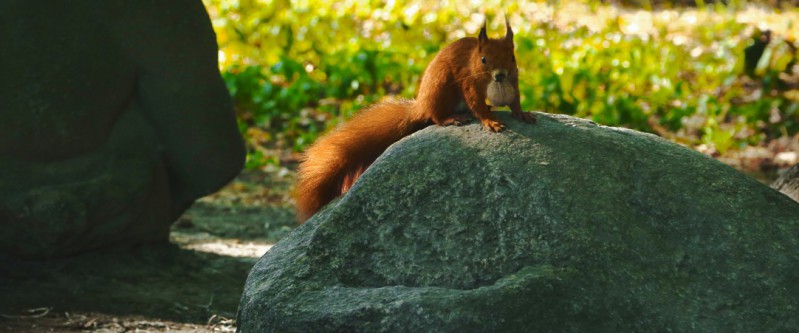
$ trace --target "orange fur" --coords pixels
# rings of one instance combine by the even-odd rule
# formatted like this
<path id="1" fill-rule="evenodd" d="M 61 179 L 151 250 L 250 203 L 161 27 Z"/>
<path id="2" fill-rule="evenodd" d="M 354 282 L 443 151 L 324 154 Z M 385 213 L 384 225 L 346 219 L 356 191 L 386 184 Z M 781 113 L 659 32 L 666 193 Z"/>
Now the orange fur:
<path id="1" fill-rule="evenodd" d="M 410 119 L 412 101 L 392 101 L 375 105 L 362 111 L 330 133 L 322 137 L 306 151 L 298 172 L 299 178 L 295 193 L 298 215 L 298 221 L 303 222 L 331 200 L 347 191 L 357 179 L 368 167 L 389 145 L 427 125 L 423 122 L 415 122 Z"/>
<path id="2" fill-rule="evenodd" d="M 432 123 L 439 125 L 460 124 L 463 118 L 455 113 L 459 104 L 465 102 L 475 117 L 490 131 L 501 131 L 504 127 L 491 112 L 491 108 L 485 103 L 487 88 L 491 82 L 508 80 L 517 93 L 509 106 L 514 117 L 526 122 L 535 123 L 534 114 L 522 112 L 518 94 L 518 72 L 515 61 L 512 29 L 508 24 L 505 39 L 487 39 L 485 25 L 477 38 L 471 37 L 463 38 L 442 49 L 427 67 L 423 75 L 415 101 L 396 101 L 380 103 L 364 110 L 330 133 L 322 137 L 306 151 L 298 172 L 298 183 L 295 192 L 298 222 L 303 222 L 336 197 L 346 192 L 377 157 L 389 146 L 404 137 Z M 497 75 L 504 73 L 504 78 Z"/>

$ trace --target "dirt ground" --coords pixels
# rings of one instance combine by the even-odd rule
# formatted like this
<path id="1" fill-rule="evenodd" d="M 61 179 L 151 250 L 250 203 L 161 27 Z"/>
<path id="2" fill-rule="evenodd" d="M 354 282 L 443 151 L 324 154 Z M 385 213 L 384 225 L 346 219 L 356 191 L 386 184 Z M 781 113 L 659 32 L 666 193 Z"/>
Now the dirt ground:
<path id="1" fill-rule="evenodd" d="M 154 244 L 104 250 L 64 259 L 42 262 L 21 262 L 0 258 L 0 332 L 234 332 L 236 311 L 245 280 L 250 268 L 271 246 L 294 228 L 293 207 L 288 193 L 294 179 L 293 171 L 283 168 L 243 172 L 234 182 L 218 193 L 200 200 L 172 227 L 171 244 Z M 787 161 L 780 161 L 778 155 L 799 150 L 799 136 L 786 141 L 749 149 L 734 154 L 715 157 L 758 178 L 766 184 L 774 180 L 778 170 L 798 161 L 794 153 Z"/>
<path id="2" fill-rule="evenodd" d="M 287 192 L 293 178 L 290 171 L 278 172 L 246 172 L 222 191 L 195 204 L 172 228 L 171 244 L 155 244 L 110 249 L 63 259 L 43 262 L 23 262 L 0 258 L 0 332 L 235 332 L 235 314 L 246 277 L 251 267 L 269 247 L 294 228 L 294 215 Z"/>

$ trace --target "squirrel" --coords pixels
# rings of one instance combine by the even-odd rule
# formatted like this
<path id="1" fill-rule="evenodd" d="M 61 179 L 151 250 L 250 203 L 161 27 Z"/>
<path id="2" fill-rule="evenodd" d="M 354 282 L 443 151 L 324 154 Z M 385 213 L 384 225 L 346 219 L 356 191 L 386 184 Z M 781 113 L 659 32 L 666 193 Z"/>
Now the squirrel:
<path id="1" fill-rule="evenodd" d="M 429 64 L 423 73 L 416 99 L 387 101 L 366 108 L 328 134 L 320 138 L 306 150 L 298 169 L 298 182 L 294 193 L 297 206 L 297 222 L 303 223 L 325 205 L 348 190 L 358 178 L 390 145 L 404 137 L 432 124 L 441 126 L 460 125 L 468 121 L 468 115 L 455 113 L 463 102 L 488 131 L 500 132 L 505 128 L 492 113 L 486 99 L 494 106 L 509 106 L 515 119 L 533 124 L 537 121 L 534 113 L 522 112 L 518 87 L 518 70 L 514 53 L 513 32 L 506 17 L 506 35 L 500 39 L 488 39 L 485 22 L 477 37 L 466 37 L 458 40 L 442 49 Z"/>

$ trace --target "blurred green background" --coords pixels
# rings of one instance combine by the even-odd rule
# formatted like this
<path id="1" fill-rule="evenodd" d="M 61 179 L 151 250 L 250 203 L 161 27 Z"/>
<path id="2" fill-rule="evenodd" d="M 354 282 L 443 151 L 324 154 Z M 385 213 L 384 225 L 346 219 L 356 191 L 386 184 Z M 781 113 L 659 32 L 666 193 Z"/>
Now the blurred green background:
<path id="1" fill-rule="evenodd" d="M 790 4 L 762 2 L 706 3 L 702 1 L 658 2 L 642 1 L 610 4 L 597 1 L 486 1 L 318 0 L 204 0 L 212 19 L 220 46 L 219 65 L 235 102 L 240 128 L 249 145 L 248 168 L 262 168 L 284 164 L 323 133 L 365 106 L 391 95 L 413 98 L 422 71 L 439 49 L 458 38 L 476 35 L 486 14 L 491 38 L 504 35 L 504 14 L 508 15 L 515 33 L 523 109 L 577 115 L 604 125 L 621 126 L 653 133 L 718 157 L 781 138 L 792 138 L 799 128 L 799 75 L 794 73 L 796 24 L 799 14 Z"/>

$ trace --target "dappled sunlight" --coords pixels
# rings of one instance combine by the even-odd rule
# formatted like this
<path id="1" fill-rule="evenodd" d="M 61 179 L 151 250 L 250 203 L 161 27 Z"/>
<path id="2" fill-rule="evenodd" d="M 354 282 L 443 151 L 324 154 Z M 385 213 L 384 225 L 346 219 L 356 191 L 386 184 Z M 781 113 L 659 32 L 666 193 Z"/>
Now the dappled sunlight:
<path id="1" fill-rule="evenodd" d="M 253 258 L 259 258 L 271 248 L 273 244 L 263 242 L 247 241 L 242 241 L 238 239 L 224 239 L 216 237 L 206 233 L 196 234 L 177 232 L 173 231 L 170 236 L 170 241 L 184 249 L 214 254 L 222 256 L 232 257 Z"/>
<path id="2" fill-rule="evenodd" d="M 363 0 L 275 1 L 205 0 L 213 19 L 221 50 L 219 63 L 235 101 L 243 133 L 249 146 L 248 168 L 279 170 L 293 169 L 300 153 L 322 134 L 346 120 L 361 109 L 390 96 L 414 97 L 423 70 L 440 48 L 459 38 L 475 35 L 487 16 L 489 35 L 502 34 L 505 14 L 514 28 L 520 79 L 520 98 L 523 109 L 573 115 L 611 126 L 620 126 L 652 133 L 689 147 L 751 173 L 766 172 L 772 175 L 796 160 L 790 157 L 799 127 L 799 76 L 794 69 L 799 10 L 773 8 L 757 3 L 730 6 L 696 3 L 696 7 L 669 6 L 655 10 L 608 5 L 595 1 L 516 1 L 508 3 L 497 1 L 367 1 Z M 244 196 L 246 202 L 280 202 L 290 208 L 293 199 L 276 191 L 266 190 L 260 194 Z M 771 31 L 771 40 L 751 64 L 744 58 L 765 30 Z"/>
<path id="3" fill-rule="evenodd" d="M 273 245 L 271 244 L 253 244 L 255 243 L 240 244 L 236 242 L 219 242 L 203 243 L 196 243 L 188 245 L 184 248 L 198 251 L 232 257 L 240 257 L 259 258 L 265 254 Z"/>
<path id="4" fill-rule="evenodd" d="M 799 11 L 777 9 L 755 4 L 733 7 L 712 5 L 651 10 L 607 5 L 594 1 L 534 2 L 377 1 L 345 0 L 256 2 L 229 0 L 206 0 L 220 44 L 220 66 L 236 103 L 242 131 L 249 144 L 248 168 L 293 168 L 299 154 L 323 133 L 351 117 L 356 112 L 389 96 L 413 98 L 424 69 L 439 49 L 459 38 L 475 35 L 487 16 L 489 35 L 503 34 L 505 14 L 514 28 L 519 75 L 520 98 L 522 109 L 574 115 L 603 124 L 650 132 L 718 158 L 733 156 L 748 147 L 765 147 L 775 138 L 794 135 L 799 127 L 799 73 L 792 66 L 796 62 L 795 41 Z M 771 39 L 763 45 L 754 45 L 766 29 Z M 746 52 L 753 54 L 753 59 L 745 60 Z M 281 200 L 290 205 L 290 197 Z"/>
<path id="5" fill-rule="evenodd" d="M 50 308 L 26 309 L 23 314 L 9 315 L 0 314 L 6 320 L 0 321 L 0 332 L 28 333 L 49 332 L 154 332 L 189 333 L 236 332 L 235 321 L 229 318 L 219 317 L 213 317 L 205 324 L 193 324 L 142 316 L 120 316 L 112 314 L 94 312 L 90 313 L 80 312 L 42 312 L 42 310 L 53 310 Z M 39 312 L 35 314 L 25 314 L 30 311 Z"/>
<path id="6" fill-rule="evenodd" d="M 505 5 L 498 1 L 461 2 L 457 1 L 389 1 L 385 5 L 375 6 L 373 1 L 350 0 L 344 1 L 327 0 L 310 2 L 306 1 L 282 1 L 257 5 L 235 0 L 205 0 L 213 19 L 220 45 L 220 68 L 225 69 L 234 65 L 278 62 L 281 47 L 337 49 L 375 45 L 385 49 L 406 49 L 415 45 L 405 45 L 407 39 L 427 36 L 438 39 L 441 31 L 451 40 L 471 35 L 482 24 L 485 13 L 491 18 L 490 25 L 495 28 L 501 27 L 501 17 L 507 14 L 519 35 L 529 33 L 542 24 L 550 23 L 565 34 L 584 26 L 594 33 L 601 33 L 610 25 L 616 25 L 625 34 L 646 38 L 656 35 L 665 27 L 671 34 L 693 30 L 699 25 L 718 24 L 731 20 L 765 30 L 769 30 L 795 40 L 799 27 L 792 23 L 799 21 L 799 11 L 778 11 L 753 4 L 738 10 L 722 8 L 718 10 L 692 8 L 660 10 L 629 9 L 612 6 L 600 6 L 584 1 L 561 1 L 556 4 L 528 1 L 520 1 Z M 338 34 L 347 35 L 348 43 L 332 43 L 342 38 Z M 297 20 L 297 29 L 288 28 L 291 20 Z M 407 28 L 398 30 L 395 22 L 406 24 Z M 268 23 L 261 21 L 262 16 L 272 18 Z M 292 45 L 286 45 L 288 39 Z"/>

